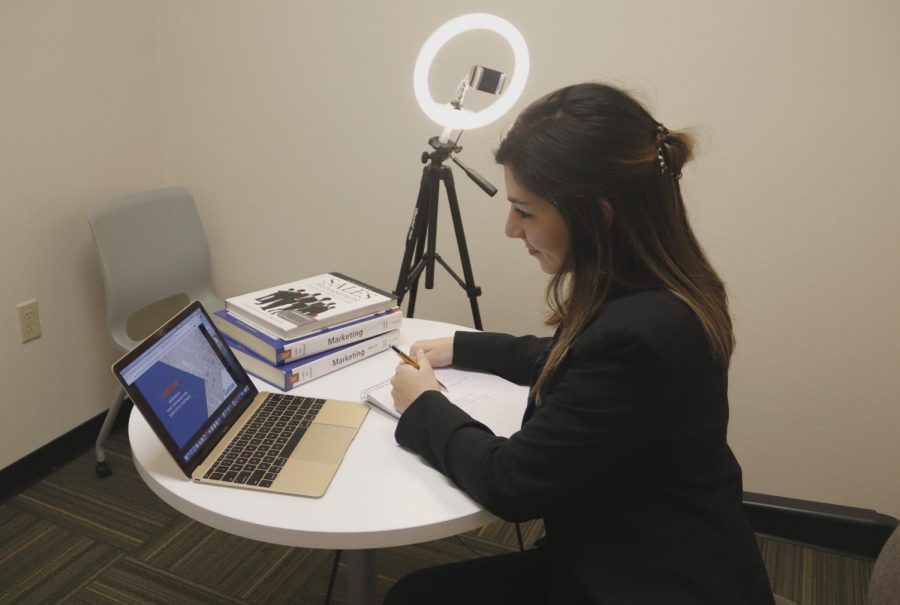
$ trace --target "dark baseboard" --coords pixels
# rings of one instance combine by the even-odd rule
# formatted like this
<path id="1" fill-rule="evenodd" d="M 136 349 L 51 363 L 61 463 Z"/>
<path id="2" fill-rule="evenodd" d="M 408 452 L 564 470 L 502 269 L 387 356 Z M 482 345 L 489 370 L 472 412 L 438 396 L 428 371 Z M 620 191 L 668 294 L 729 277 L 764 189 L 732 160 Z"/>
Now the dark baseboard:
<path id="1" fill-rule="evenodd" d="M 0 471 L 0 503 L 4 502 L 21 491 L 40 481 L 57 469 L 94 447 L 96 439 L 107 413 L 103 412 Z M 113 431 L 122 429 L 126 426 L 132 404 L 127 398 L 121 407 L 113 427 Z"/>
<path id="2" fill-rule="evenodd" d="M 898 519 L 872 510 L 745 492 L 744 497 L 744 511 L 752 527 L 757 533 L 811 546 L 872 559 L 876 558 L 886 540 L 898 525 Z"/>

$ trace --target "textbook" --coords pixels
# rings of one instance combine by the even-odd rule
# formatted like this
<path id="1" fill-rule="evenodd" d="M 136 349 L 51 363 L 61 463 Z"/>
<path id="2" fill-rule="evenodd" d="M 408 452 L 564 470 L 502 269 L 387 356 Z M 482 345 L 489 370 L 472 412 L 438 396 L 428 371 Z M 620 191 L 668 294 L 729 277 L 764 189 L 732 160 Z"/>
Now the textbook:
<path id="1" fill-rule="evenodd" d="M 455 405 L 486 426 L 497 436 L 510 437 L 520 429 L 528 397 L 528 387 L 518 385 L 493 374 L 450 368 L 435 368 L 435 377 L 446 386 L 446 396 Z M 391 382 L 388 380 L 372 386 L 362 391 L 360 399 L 368 403 L 395 418 L 399 418 L 400 414 L 394 407 Z"/>
<path id="2" fill-rule="evenodd" d="M 240 343 L 271 365 L 282 365 L 288 361 L 309 356 L 347 344 L 351 344 L 400 327 L 403 315 L 399 306 L 319 330 L 292 340 L 283 340 L 267 333 L 263 330 L 244 321 L 225 310 L 218 311 L 211 316 L 218 329 L 232 340 Z"/>
<path id="3" fill-rule="evenodd" d="M 346 366 L 386 350 L 399 339 L 399 330 L 392 331 L 358 342 L 336 348 L 290 362 L 280 366 L 273 366 L 243 345 L 225 336 L 225 339 L 243 368 L 249 373 L 283 390 L 287 391 Z"/>
<path id="4" fill-rule="evenodd" d="M 229 298 L 225 302 L 226 310 L 283 340 L 292 340 L 309 333 L 344 322 L 398 306 L 393 295 L 340 273 L 332 272 Z"/>

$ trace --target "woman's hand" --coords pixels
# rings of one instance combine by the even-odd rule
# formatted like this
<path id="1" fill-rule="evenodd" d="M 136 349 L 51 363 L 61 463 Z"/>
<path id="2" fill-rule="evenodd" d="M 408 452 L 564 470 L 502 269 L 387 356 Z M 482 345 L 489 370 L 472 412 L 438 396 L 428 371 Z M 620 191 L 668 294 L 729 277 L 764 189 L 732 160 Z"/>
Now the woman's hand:
<path id="1" fill-rule="evenodd" d="M 424 340 L 414 342 L 410 348 L 412 356 L 415 357 L 416 351 L 421 350 L 425 353 L 429 362 L 432 367 L 443 367 L 451 365 L 453 361 L 453 350 L 454 336 L 441 338 Z"/>
<path id="2" fill-rule="evenodd" d="M 414 357 L 419 367 L 418 369 L 404 361 L 399 364 L 392 380 L 392 395 L 396 410 L 402 413 L 423 393 L 428 390 L 440 390 L 440 386 L 434 374 L 432 366 L 422 348 L 414 350 Z"/>

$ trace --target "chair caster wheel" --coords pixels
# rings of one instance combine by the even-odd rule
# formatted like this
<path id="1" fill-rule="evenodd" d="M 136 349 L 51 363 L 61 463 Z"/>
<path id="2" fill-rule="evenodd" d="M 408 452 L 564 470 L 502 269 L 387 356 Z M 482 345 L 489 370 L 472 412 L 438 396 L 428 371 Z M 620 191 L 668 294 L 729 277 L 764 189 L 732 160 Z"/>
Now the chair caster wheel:
<path id="1" fill-rule="evenodd" d="M 112 470 L 107 463 L 108 462 L 97 462 L 95 469 L 98 478 L 106 478 L 112 474 Z"/>

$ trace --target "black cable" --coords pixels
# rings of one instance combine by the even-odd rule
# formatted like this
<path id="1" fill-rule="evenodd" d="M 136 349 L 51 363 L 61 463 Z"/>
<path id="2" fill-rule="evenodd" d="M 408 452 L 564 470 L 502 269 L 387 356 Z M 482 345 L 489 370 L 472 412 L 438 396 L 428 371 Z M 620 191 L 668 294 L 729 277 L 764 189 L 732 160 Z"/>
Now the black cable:
<path id="1" fill-rule="evenodd" d="M 516 532 L 520 551 L 525 551 L 522 535 L 520 526 L 518 522 L 516 522 L 515 525 Z"/>
<path id="2" fill-rule="evenodd" d="M 332 594 L 342 550 L 336 550 L 327 590 L 324 601 L 324 605 L 330 605 Z"/>

